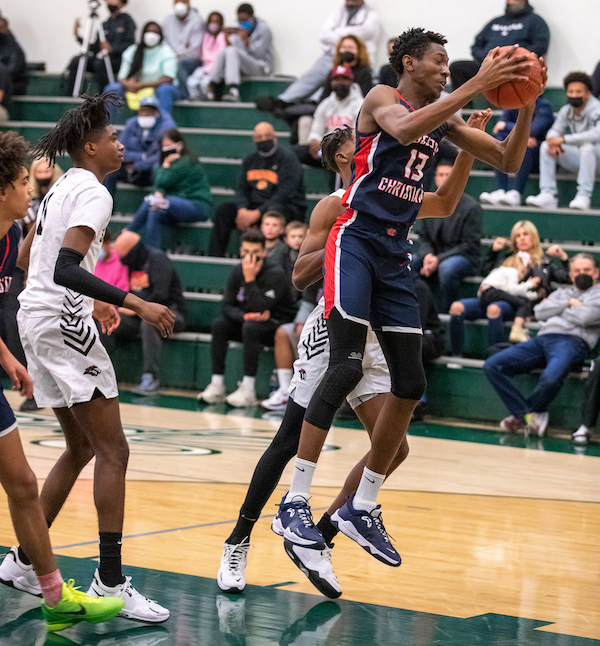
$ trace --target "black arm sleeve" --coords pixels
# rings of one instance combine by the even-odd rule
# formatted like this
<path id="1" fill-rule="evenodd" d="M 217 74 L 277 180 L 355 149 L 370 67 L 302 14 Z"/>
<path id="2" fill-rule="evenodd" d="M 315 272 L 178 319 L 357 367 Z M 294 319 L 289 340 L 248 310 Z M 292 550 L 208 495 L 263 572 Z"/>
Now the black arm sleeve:
<path id="1" fill-rule="evenodd" d="M 72 249 L 62 247 L 59 252 L 55 267 L 54 278 L 55 283 L 78 292 L 86 296 L 117 306 L 122 306 L 128 292 L 119 289 L 98 278 L 81 267 L 80 264 L 84 257 L 82 254 Z"/>

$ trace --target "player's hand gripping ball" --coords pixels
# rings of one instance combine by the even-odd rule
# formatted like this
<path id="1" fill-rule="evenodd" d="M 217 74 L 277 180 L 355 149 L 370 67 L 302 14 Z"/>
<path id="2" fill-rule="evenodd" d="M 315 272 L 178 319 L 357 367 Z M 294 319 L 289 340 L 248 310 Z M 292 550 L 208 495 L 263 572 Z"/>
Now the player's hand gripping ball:
<path id="1" fill-rule="evenodd" d="M 523 75 L 530 77 L 526 80 L 510 81 L 484 93 L 485 98 L 494 105 L 503 109 L 518 109 L 533 102 L 539 94 L 541 85 L 543 81 L 542 74 L 542 67 L 537 55 L 522 47 L 518 47 L 511 56 L 529 56 L 533 64 Z M 498 54 L 499 55 L 510 49 L 510 46 L 500 47 Z"/>

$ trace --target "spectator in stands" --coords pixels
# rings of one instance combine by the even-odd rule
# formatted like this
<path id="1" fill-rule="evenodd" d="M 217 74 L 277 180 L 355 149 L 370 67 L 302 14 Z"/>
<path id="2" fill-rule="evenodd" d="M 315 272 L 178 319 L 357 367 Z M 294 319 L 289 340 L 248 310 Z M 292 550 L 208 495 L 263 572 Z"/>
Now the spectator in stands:
<path id="1" fill-rule="evenodd" d="M 125 231 L 115 239 L 114 248 L 123 265 L 127 266 L 129 273 L 129 285 L 127 289 L 146 301 L 165 305 L 174 312 L 176 317 L 174 331 L 179 333 L 184 327 L 185 304 L 179 278 L 172 263 L 163 251 L 146 246 L 142 243 L 138 234 L 130 231 Z M 109 353 L 113 351 L 119 340 L 142 337 L 143 372 L 140 384 L 131 391 L 141 395 L 154 395 L 160 386 L 158 375 L 162 345 L 162 337 L 158 329 L 140 318 L 129 310 L 120 308 L 121 323 L 111 335 L 101 334 L 101 340 Z"/>
<path id="2" fill-rule="evenodd" d="M 124 130 L 120 134 L 119 138 L 124 147 L 124 159 L 120 169 L 107 176 L 104 183 L 113 196 L 118 181 L 124 182 L 138 186 L 152 186 L 155 168 L 159 165 L 163 137 L 166 131 L 177 127 L 170 113 L 161 113 L 158 99 L 154 96 L 147 96 L 141 100 L 138 115 L 127 120 Z"/>
<path id="3" fill-rule="evenodd" d="M 572 441 L 578 445 L 587 445 L 592 437 L 593 431 L 597 424 L 600 413 L 600 356 L 597 356 L 592 363 L 589 375 L 585 386 L 583 399 L 581 409 L 582 425 L 572 434 Z"/>
<path id="4" fill-rule="evenodd" d="M 291 221 L 285 227 L 285 236 L 284 240 L 286 247 L 286 251 L 281 258 L 282 265 L 291 282 L 293 268 L 300 248 L 307 234 L 308 228 L 308 223 L 297 221 Z M 301 292 L 298 292 L 298 296 L 300 297 Z"/>
<path id="5" fill-rule="evenodd" d="M 159 168 L 156 171 L 152 193 L 145 198 L 144 202 L 139 208 L 129 229 L 134 232 L 138 232 L 145 228 L 145 240 L 148 245 L 158 248 L 162 247 L 162 230 L 164 225 L 205 221 L 212 213 L 212 200 L 209 183 L 201 166 L 189 150 L 181 133 L 175 129 L 170 129 L 163 134 Z"/>
<path id="6" fill-rule="evenodd" d="M 105 233 L 98 261 L 94 271 L 94 275 L 114 286 L 125 291 L 129 291 L 129 270 L 127 266 L 122 263 L 117 251 L 112 243 L 112 237 L 108 229 Z M 131 238 L 131 240 L 136 240 L 136 238 Z M 124 240 L 128 239 L 125 236 Z"/>
<path id="7" fill-rule="evenodd" d="M 214 100 L 214 93 L 210 87 L 211 81 L 211 77 L 219 52 L 227 46 L 227 42 L 224 30 L 224 16 L 219 12 L 211 12 L 207 19 L 200 47 L 199 65 L 187 80 L 187 86 L 189 98 L 194 99 L 203 99 Z"/>
<path id="8" fill-rule="evenodd" d="M 379 75 L 379 83 L 387 85 L 394 88 L 398 87 L 399 78 L 396 72 L 390 63 L 387 63 L 380 68 Z M 391 55 L 396 38 L 390 38 L 387 42 L 387 51 L 388 57 Z"/>
<path id="9" fill-rule="evenodd" d="M 597 66 L 596 66 L 592 76 L 593 88 L 593 95 L 596 97 L 600 96 L 600 62 L 598 62 Z"/>
<path id="10" fill-rule="evenodd" d="M 132 45 L 123 52 L 121 67 L 119 71 L 117 83 L 108 85 L 106 89 L 118 92 L 127 99 L 129 107 L 133 109 L 138 109 L 140 100 L 145 96 L 156 94 L 162 112 L 171 113 L 173 102 L 180 98 L 176 83 L 177 71 L 177 57 L 171 48 L 163 39 L 163 33 L 159 24 L 153 21 L 145 23 L 143 28 L 140 43 Z"/>
<path id="11" fill-rule="evenodd" d="M 282 239 L 285 234 L 286 221 L 284 215 L 275 210 L 271 210 L 264 213 L 261 220 L 260 229 L 265 237 L 265 243 L 266 257 L 275 263 L 281 263 L 282 256 L 286 252 L 288 248 L 286 244 Z"/>
<path id="12" fill-rule="evenodd" d="M 248 3 L 242 3 L 237 10 L 238 24 L 237 28 L 229 28 L 225 29 L 227 44 L 225 48 L 219 51 L 212 73 L 211 82 L 215 85 L 225 83 L 225 91 L 222 97 L 223 101 L 240 102 L 239 87 L 243 76 L 268 76 L 274 69 L 274 54 L 272 34 L 266 22 L 262 19 L 255 16 L 253 6 Z"/>
<path id="13" fill-rule="evenodd" d="M 414 271 L 426 279 L 438 277 L 443 311 L 447 312 L 451 303 L 457 299 L 461 283 L 464 277 L 476 275 L 479 263 L 479 246 L 481 234 L 482 209 L 475 199 L 465 193 L 460 200 L 454 213 L 446 218 L 432 218 L 422 220 L 420 232 L 420 244 L 418 254 L 414 255 L 411 264 Z M 450 175 L 453 163 L 444 160 L 438 164 L 435 176 L 435 188 L 440 188 Z"/>
<path id="14" fill-rule="evenodd" d="M 290 85 L 278 98 L 272 97 L 266 97 L 256 103 L 258 108 L 264 111 L 282 110 L 291 104 L 307 99 L 313 95 L 323 84 L 327 79 L 329 73 L 334 64 L 334 55 L 336 45 L 341 38 L 351 34 L 361 39 L 365 43 L 368 54 L 371 60 L 375 59 L 381 27 L 378 15 L 364 0 L 345 0 L 344 6 L 332 13 L 322 28 L 319 36 L 323 52 L 312 68 Z"/>
<path id="15" fill-rule="evenodd" d="M 92 73 L 100 89 L 104 88 L 109 82 L 105 60 L 107 56 L 114 74 L 118 74 L 121 64 L 122 56 L 125 50 L 135 43 L 135 34 L 136 26 L 134 21 L 129 14 L 122 11 L 128 0 L 107 0 L 106 5 L 110 15 L 108 19 L 102 23 L 105 39 L 102 43 L 98 40 L 91 44 L 88 51 L 85 70 Z M 73 92 L 79 60 L 79 56 L 75 56 L 70 62 L 67 69 L 68 77 L 66 91 L 70 96 Z M 74 36 L 81 45 L 83 41 L 81 33 L 81 21 L 77 19 L 74 26 Z"/>
<path id="16" fill-rule="evenodd" d="M 23 95 L 27 92 L 28 78 L 25 54 L 12 33 L 9 28 L 9 24 L 6 18 L 0 17 L 0 80 L 1 88 L 4 92 L 2 99 L 2 106 L 8 106 L 13 95 Z"/>
<path id="17" fill-rule="evenodd" d="M 298 145 L 293 149 L 302 163 L 312 166 L 322 168 L 321 159 L 321 141 L 324 135 L 346 125 L 353 127 L 363 102 L 363 96 L 354 83 L 355 78 L 352 69 L 345 65 L 340 65 L 330 70 L 330 80 L 332 93 L 319 104 L 314 114 L 307 145 Z"/>
<path id="18" fill-rule="evenodd" d="M 304 219 L 306 205 L 302 169 L 301 165 L 294 153 L 278 146 L 275 131 L 272 125 L 263 121 L 255 126 L 253 136 L 257 151 L 250 154 L 243 160 L 241 173 L 236 191 L 236 201 L 223 204 L 216 209 L 213 228 L 209 248 L 209 255 L 224 257 L 231 231 L 235 228 L 244 231 L 250 227 L 257 226 L 262 216 L 266 211 L 275 210 L 283 214 L 287 221 Z"/>
<path id="19" fill-rule="evenodd" d="M 516 223 L 511 230 L 510 241 L 501 237 L 495 239 L 482 269 L 486 277 L 501 264 L 516 270 L 520 281 L 534 280 L 523 290 L 534 289 L 538 292 L 538 299 L 547 296 L 551 288 L 551 282 L 569 283 L 567 253 L 556 243 L 547 250 L 547 258 L 542 251 L 538 231 L 532 222 L 524 220 Z M 517 341 L 526 340 L 527 333 L 524 327 L 524 316 L 519 312 L 520 320 L 515 318 L 517 307 L 512 299 L 499 298 L 495 300 L 490 299 L 491 293 L 481 298 L 487 288 L 497 286 L 506 286 L 507 282 L 500 283 L 493 279 L 489 283 L 483 284 L 476 298 L 469 298 L 454 302 L 450 308 L 450 334 L 453 356 L 462 356 L 464 341 L 464 321 L 488 317 L 488 345 L 492 346 L 504 340 L 504 322 L 515 319 L 511 334 L 512 340 Z M 508 245 L 511 254 L 504 260 L 503 252 Z M 553 256 L 561 261 L 561 266 L 549 261 Z"/>
<path id="20" fill-rule="evenodd" d="M 177 74 L 179 94 L 181 99 L 188 99 L 187 79 L 201 63 L 199 55 L 204 25 L 204 21 L 196 9 L 190 6 L 190 0 L 174 0 L 173 5 L 174 12 L 165 18 L 162 26 L 165 40 L 176 54 L 178 63 Z"/>
<path id="21" fill-rule="evenodd" d="M 592 95 L 592 78 L 583 72 L 572 72 L 565 77 L 564 82 L 568 104 L 561 108 L 540 149 L 540 193 L 536 196 L 529 196 L 526 200 L 526 204 L 544 209 L 556 209 L 558 205 L 556 174 L 558 166 L 577 174 L 577 194 L 569 204 L 569 208 L 580 210 L 589 210 L 596 174 L 597 165 L 600 160 L 600 101 Z"/>
<path id="22" fill-rule="evenodd" d="M 265 237 L 258 229 L 251 229 L 242 234 L 240 250 L 241 263 L 235 267 L 230 277 L 223 301 L 223 318 L 214 324 L 212 330 L 212 375 L 210 384 L 198 395 L 198 399 L 208 403 L 225 402 L 236 407 L 256 405 L 255 383 L 259 354 L 264 346 L 273 346 L 276 329 L 282 324 L 292 321 L 296 312 L 296 303 L 288 280 L 282 267 L 265 258 Z M 229 340 L 243 341 L 244 376 L 239 388 L 227 397 L 224 382 L 225 359 Z"/>
<path id="23" fill-rule="evenodd" d="M 450 66 L 450 70 L 453 89 L 458 88 L 477 73 L 482 62 L 490 50 L 496 47 L 518 44 L 540 56 L 544 56 L 548 49 L 550 37 L 549 29 L 546 23 L 533 9 L 528 0 L 506 0 L 505 14 L 490 21 L 477 36 L 471 50 L 472 55 L 474 60 L 462 60 L 453 62 Z"/>
<path id="24" fill-rule="evenodd" d="M 524 343 L 520 343 L 495 354 L 484 363 L 484 371 L 486 376 L 510 412 L 510 416 L 502 420 L 499 427 L 513 433 L 526 426 L 526 432 L 544 436 L 548 425 L 548 406 L 557 395 L 564 380 L 570 370 L 583 362 L 600 337 L 600 287 L 597 283 L 599 272 L 594 258 L 588 254 L 578 254 L 570 259 L 570 277 L 574 286 L 558 289 L 534 308 L 536 318 L 542 323 L 537 336 Z M 510 377 L 543 368 L 538 384 L 531 395 L 526 399 L 512 382 Z"/>
<path id="25" fill-rule="evenodd" d="M 553 112 L 550 104 L 541 96 L 537 98 L 528 145 L 521 167 L 513 180 L 509 180 L 508 175 L 496 169 L 495 174 L 498 185 L 498 189 L 491 192 L 482 192 L 479 198 L 481 203 L 494 205 L 521 206 L 521 199 L 526 187 L 529 176 L 537 167 L 539 162 L 539 148 L 554 120 Z M 503 141 L 516 125 L 518 110 L 504 110 L 500 120 L 494 125 L 493 133 L 497 139 Z M 514 188 L 509 190 L 510 181 L 514 182 Z"/>

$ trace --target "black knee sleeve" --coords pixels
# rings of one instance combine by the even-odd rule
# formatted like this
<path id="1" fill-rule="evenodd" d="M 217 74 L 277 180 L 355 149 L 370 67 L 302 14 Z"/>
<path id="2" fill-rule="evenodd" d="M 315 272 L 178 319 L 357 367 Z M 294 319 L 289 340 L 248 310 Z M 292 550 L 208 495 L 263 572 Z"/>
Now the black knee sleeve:
<path id="1" fill-rule="evenodd" d="M 391 382 L 391 392 L 398 398 L 419 401 L 424 394 L 426 387 L 426 379 L 422 359 L 422 336 L 417 334 L 409 334 L 393 332 L 379 332 L 378 337 L 387 361 Z"/>

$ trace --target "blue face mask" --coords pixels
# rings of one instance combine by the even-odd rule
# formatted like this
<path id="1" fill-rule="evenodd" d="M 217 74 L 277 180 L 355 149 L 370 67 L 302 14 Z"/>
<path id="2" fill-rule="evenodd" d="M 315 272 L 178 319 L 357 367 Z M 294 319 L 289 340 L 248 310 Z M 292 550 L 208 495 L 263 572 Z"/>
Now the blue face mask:
<path id="1" fill-rule="evenodd" d="M 106 253 L 103 247 L 100 250 L 98 258 L 98 261 L 103 261 L 106 257 Z"/>
<path id="2" fill-rule="evenodd" d="M 238 21 L 238 25 L 239 27 L 247 30 L 248 31 L 252 30 L 254 24 L 253 20 L 249 20 L 247 21 Z"/>

